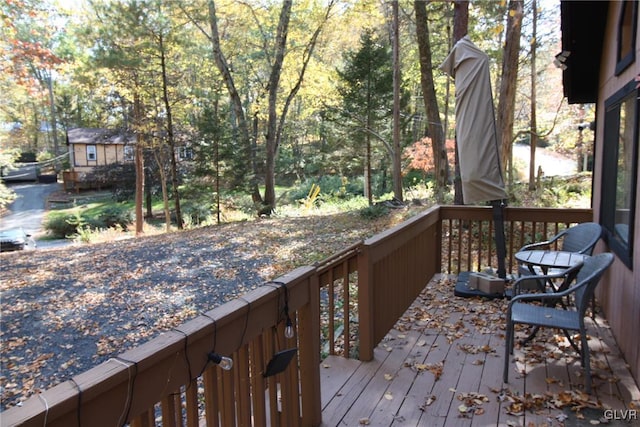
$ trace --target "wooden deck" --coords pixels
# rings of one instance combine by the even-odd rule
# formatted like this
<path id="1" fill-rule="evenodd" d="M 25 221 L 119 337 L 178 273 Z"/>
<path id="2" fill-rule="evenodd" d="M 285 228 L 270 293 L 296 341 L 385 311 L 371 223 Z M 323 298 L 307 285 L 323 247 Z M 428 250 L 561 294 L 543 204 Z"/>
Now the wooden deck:
<path id="1" fill-rule="evenodd" d="M 579 358 L 558 331 L 541 331 L 526 348 L 516 348 L 510 363 L 509 384 L 502 384 L 506 301 L 458 298 L 453 295 L 454 281 L 444 277 L 438 277 L 430 282 L 416 301 L 376 348 L 373 361 L 363 362 L 330 355 L 321 365 L 323 426 L 527 426 L 593 425 L 600 418 L 616 418 L 610 425 L 640 425 L 640 393 L 603 318 L 599 312 L 588 324 L 592 362 L 593 392 L 591 396 L 584 394 Z M 525 334 L 525 329 L 517 331 L 516 341 Z"/>

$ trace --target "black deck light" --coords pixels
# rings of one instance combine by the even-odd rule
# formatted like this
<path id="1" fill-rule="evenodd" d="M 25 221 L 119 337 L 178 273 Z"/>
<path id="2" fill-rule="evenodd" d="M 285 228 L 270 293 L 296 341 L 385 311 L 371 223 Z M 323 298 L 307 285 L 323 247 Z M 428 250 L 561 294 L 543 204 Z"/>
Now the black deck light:
<path id="1" fill-rule="evenodd" d="M 276 353 L 273 357 L 269 362 L 265 371 L 262 377 L 269 377 L 275 375 L 284 371 L 288 366 L 294 356 L 297 352 L 297 348 L 290 348 Z"/>

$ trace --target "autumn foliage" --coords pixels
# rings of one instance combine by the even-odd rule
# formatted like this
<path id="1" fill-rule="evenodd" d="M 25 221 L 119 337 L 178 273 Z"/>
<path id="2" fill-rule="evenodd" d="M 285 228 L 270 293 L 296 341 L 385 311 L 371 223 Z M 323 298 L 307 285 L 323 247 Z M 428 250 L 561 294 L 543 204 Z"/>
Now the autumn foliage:
<path id="1" fill-rule="evenodd" d="M 431 138 L 425 137 L 413 143 L 404 150 L 403 157 L 405 161 L 405 174 L 410 171 L 414 170 L 423 172 L 426 174 L 432 174 L 434 171 L 434 158 Z M 455 141 L 452 139 L 446 139 L 446 146 L 448 161 L 449 165 L 453 165 L 455 160 Z"/>
<path id="2" fill-rule="evenodd" d="M 0 71 L 7 76 L 11 76 L 16 83 L 26 88 L 31 96 L 38 93 L 48 74 L 64 61 L 54 53 L 51 48 L 46 45 L 52 38 L 54 30 L 48 22 L 49 12 L 44 8 L 24 1 L 14 0 L 6 0 L 2 10 L 3 36 L 4 42 L 0 44 L 0 53 L 3 59 L 0 63 Z"/>

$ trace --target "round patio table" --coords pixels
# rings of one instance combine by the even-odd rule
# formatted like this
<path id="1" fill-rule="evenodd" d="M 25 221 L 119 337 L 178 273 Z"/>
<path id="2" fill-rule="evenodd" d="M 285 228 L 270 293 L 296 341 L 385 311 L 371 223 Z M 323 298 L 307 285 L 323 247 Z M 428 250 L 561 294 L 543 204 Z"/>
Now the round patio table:
<path id="1" fill-rule="evenodd" d="M 581 254 L 573 252 L 548 250 L 531 250 L 517 252 L 515 255 L 516 260 L 527 265 L 529 269 L 533 274 L 537 274 L 535 270 L 536 266 L 540 267 L 545 275 L 549 269 L 566 269 L 582 263 L 590 255 Z"/>
<path id="2" fill-rule="evenodd" d="M 589 255 L 566 251 L 544 250 L 531 250 L 529 251 L 521 251 L 516 253 L 515 257 L 518 262 L 525 264 L 533 275 L 539 274 L 534 267 L 539 267 L 543 274 L 548 274 L 550 269 L 565 270 L 582 263 Z M 560 291 L 565 289 L 573 278 L 573 277 L 563 281 L 558 287 L 552 280 L 548 280 L 554 292 Z"/>

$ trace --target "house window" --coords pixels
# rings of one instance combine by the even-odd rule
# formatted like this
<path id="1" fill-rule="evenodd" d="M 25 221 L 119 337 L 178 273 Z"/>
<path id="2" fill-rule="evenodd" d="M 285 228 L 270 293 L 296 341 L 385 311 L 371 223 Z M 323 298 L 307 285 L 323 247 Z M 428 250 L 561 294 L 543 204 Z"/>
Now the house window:
<path id="1" fill-rule="evenodd" d="M 629 268 L 632 268 L 633 250 L 634 244 L 633 240 L 635 211 L 637 192 L 636 185 L 638 173 L 640 105 L 640 90 L 635 87 L 636 83 L 632 81 L 614 95 L 605 101 L 605 113 L 602 188 L 602 192 L 600 221 L 605 230 L 605 237 L 609 246 Z"/>
<path id="2" fill-rule="evenodd" d="M 617 60 L 615 72 L 617 76 L 622 73 L 627 67 L 635 61 L 635 51 L 637 24 L 637 13 L 638 3 L 634 1 L 632 2 L 622 2 L 618 30 Z"/>
<path id="3" fill-rule="evenodd" d="M 134 161 L 135 155 L 134 151 L 134 147 L 130 145 L 125 145 L 124 148 L 123 153 L 124 157 L 124 161 L 129 162 Z"/>
<path id="4" fill-rule="evenodd" d="M 191 147 L 185 146 L 180 146 L 182 147 L 178 147 L 178 156 L 180 160 L 192 160 L 194 156 L 193 155 L 193 151 Z"/>
<path id="5" fill-rule="evenodd" d="M 87 161 L 96 161 L 97 159 L 97 150 L 95 145 L 87 145 L 86 148 L 86 153 Z"/>

